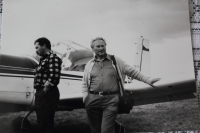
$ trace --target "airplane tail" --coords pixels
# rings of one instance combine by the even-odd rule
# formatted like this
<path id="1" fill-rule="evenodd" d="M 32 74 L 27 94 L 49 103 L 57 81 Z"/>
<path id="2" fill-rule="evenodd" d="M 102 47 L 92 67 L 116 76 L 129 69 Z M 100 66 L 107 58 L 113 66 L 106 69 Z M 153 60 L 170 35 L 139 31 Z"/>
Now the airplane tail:
<path id="1" fill-rule="evenodd" d="M 136 69 L 146 76 L 150 77 L 151 75 L 151 63 L 150 65 L 151 61 L 150 53 L 149 40 L 147 39 L 143 39 L 145 38 L 141 37 L 137 39 L 137 46 L 135 58 L 134 67 Z"/>

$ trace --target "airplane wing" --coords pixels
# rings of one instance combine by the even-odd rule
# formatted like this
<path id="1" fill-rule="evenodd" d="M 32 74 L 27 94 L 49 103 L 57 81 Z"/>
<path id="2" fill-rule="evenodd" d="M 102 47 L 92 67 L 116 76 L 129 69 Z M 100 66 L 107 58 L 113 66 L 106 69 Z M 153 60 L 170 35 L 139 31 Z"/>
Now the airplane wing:
<path id="1" fill-rule="evenodd" d="M 125 89 L 128 95 L 129 100 L 132 100 L 133 104 L 132 106 L 144 105 L 149 104 L 167 102 L 195 98 L 196 87 L 195 80 L 193 79 L 184 79 L 180 80 L 176 79 L 162 79 L 162 80 L 156 83 L 155 84 L 156 88 L 154 88 L 150 86 L 149 85 L 139 81 L 133 81 L 135 82 L 129 84 L 125 84 Z M 66 89 L 61 89 L 63 88 L 59 86 L 61 95 L 60 100 L 60 105 L 65 106 L 67 105 L 69 109 L 83 108 L 84 106 L 82 102 L 81 83 L 80 81 L 79 86 L 77 83 L 73 85 L 74 84 L 67 82 L 68 85 L 64 85 Z M 126 108 L 124 104 L 122 108 Z M 67 91 L 70 90 L 71 92 Z"/>
<path id="2" fill-rule="evenodd" d="M 130 92 L 131 92 L 131 95 L 134 100 L 134 106 L 149 104 L 165 102 L 174 101 L 192 98 L 195 98 L 194 94 L 192 94 L 196 92 L 196 86 L 195 79 L 161 79 L 161 81 L 159 81 L 156 83 L 155 84 L 156 88 L 154 88 L 142 82 L 137 81 L 133 81 L 135 82 L 129 84 L 125 84 L 125 89 Z"/>

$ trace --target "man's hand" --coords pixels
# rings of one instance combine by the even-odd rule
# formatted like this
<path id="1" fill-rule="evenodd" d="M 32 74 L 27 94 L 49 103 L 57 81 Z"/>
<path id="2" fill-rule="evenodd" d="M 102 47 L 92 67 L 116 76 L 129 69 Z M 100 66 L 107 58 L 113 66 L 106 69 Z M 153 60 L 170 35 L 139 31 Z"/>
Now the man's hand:
<path id="1" fill-rule="evenodd" d="M 51 87 L 55 86 L 54 85 L 48 81 L 46 81 L 44 85 L 45 86 L 43 90 L 44 90 L 45 93 L 47 93 Z"/>
<path id="2" fill-rule="evenodd" d="M 46 94 L 49 90 L 51 88 L 47 86 L 46 86 L 45 86 L 43 90 Z"/>
<path id="3" fill-rule="evenodd" d="M 156 81 L 157 83 L 160 79 L 161 81 L 161 78 L 153 78 L 155 79 L 151 79 L 151 83 L 149 85 L 155 88 L 157 88 L 153 85 Z"/>
<path id="4" fill-rule="evenodd" d="M 85 100 L 88 95 L 88 92 L 83 92 L 83 103 L 85 103 Z"/>

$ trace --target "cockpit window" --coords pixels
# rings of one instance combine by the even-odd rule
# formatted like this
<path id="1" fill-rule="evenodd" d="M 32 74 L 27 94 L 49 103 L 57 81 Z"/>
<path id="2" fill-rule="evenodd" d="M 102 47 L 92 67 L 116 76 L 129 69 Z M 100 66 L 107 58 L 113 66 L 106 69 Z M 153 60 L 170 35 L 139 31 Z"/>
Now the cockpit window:
<path id="1" fill-rule="evenodd" d="M 64 71 L 77 71 L 84 72 L 84 69 L 86 64 L 75 64 L 70 62 L 69 59 L 64 58 L 60 58 L 63 60 L 62 69 Z M 39 63 L 39 59 L 40 57 L 39 56 L 35 54 L 36 55 L 31 56 L 34 58 L 37 60 L 38 60 Z M 87 63 L 86 61 L 85 63 Z"/>

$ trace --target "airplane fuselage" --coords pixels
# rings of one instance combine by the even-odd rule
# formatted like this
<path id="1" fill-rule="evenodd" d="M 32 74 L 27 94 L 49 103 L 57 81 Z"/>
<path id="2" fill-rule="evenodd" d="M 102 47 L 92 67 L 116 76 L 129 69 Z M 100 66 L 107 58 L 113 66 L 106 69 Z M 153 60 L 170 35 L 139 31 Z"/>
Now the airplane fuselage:
<path id="1" fill-rule="evenodd" d="M 34 69 L 38 62 L 34 58 L 26 56 L 20 56 L 22 57 L 17 56 L 5 55 L 1 54 L 0 67 L 0 82 L 1 86 L 0 89 L 0 100 L 1 112 L 20 111 L 25 110 L 29 110 L 30 108 L 34 108 L 34 98 L 35 90 L 33 86 L 34 74 Z M 195 80 L 193 79 L 182 78 L 179 80 L 167 80 L 163 79 L 154 85 L 158 88 L 153 88 L 147 84 L 135 81 L 129 84 L 125 84 L 125 89 L 129 97 L 129 100 L 134 100 L 129 107 L 123 104 L 119 104 L 119 108 L 125 108 L 127 113 L 132 109 L 132 105 L 133 106 L 171 101 L 193 98 L 196 98 L 193 94 L 196 90 Z M 60 82 L 58 86 L 60 93 L 60 99 L 59 106 L 58 110 L 71 110 L 80 108 L 84 108 L 84 105 L 82 101 L 82 93 L 81 89 L 82 83 L 83 72 L 73 71 L 62 71 L 61 74 Z"/>

